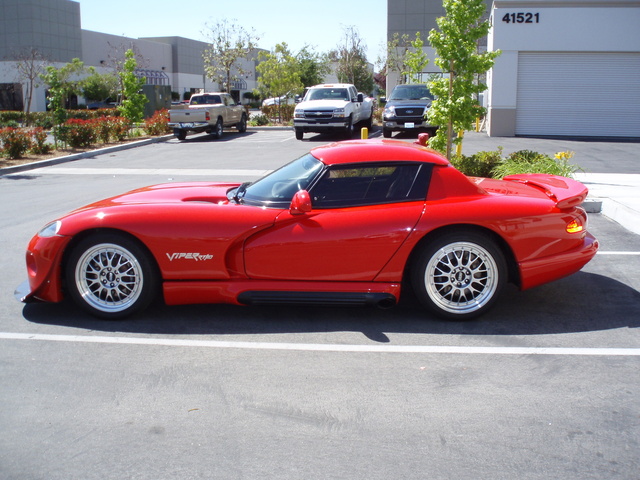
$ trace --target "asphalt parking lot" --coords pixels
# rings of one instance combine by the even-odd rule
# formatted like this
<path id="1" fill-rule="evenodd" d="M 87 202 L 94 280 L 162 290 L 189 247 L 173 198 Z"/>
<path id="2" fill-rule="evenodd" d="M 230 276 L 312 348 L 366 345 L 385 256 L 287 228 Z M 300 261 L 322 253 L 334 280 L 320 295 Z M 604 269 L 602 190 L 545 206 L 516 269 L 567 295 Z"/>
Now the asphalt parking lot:
<path id="1" fill-rule="evenodd" d="M 24 249 L 30 237 L 49 220 L 80 205 L 137 187 L 161 182 L 198 180 L 249 181 L 333 138 L 319 135 L 298 142 L 291 131 L 252 131 L 244 135 L 229 133 L 220 141 L 199 135 L 44 168 L 0 176 L 1 275 L 0 280 L 0 430 L 0 479 L 243 479 L 247 478 L 478 479 L 637 479 L 640 466 L 640 237 L 603 215 L 590 215 L 590 230 L 600 239 L 601 251 L 579 274 L 522 293 L 509 287 L 490 314 L 471 322 L 446 322 L 427 316 L 409 295 L 393 310 L 286 307 L 254 308 L 215 305 L 174 307 L 157 305 L 140 316 L 117 323 L 90 318 L 68 304 L 23 306 L 13 298 L 13 289 L 25 278 Z M 573 150 L 591 172 L 639 173 L 639 144 L 604 145 L 599 143 L 517 139 L 533 150 Z M 491 149 L 491 143 L 478 135 L 479 149 Z M 610 153 L 620 148 L 620 160 Z M 608 152 L 607 161 L 595 151 Z"/>

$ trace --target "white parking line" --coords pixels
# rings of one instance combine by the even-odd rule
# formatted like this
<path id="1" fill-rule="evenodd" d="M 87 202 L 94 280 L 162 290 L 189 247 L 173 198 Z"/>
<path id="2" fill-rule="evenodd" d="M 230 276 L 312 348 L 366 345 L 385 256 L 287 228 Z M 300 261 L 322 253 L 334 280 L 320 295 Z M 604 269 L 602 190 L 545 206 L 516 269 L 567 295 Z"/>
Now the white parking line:
<path id="1" fill-rule="evenodd" d="M 597 255 L 629 255 L 633 256 L 636 255 L 640 255 L 640 250 L 639 252 L 631 251 L 599 251 L 598 250 Z"/>
<path id="2" fill-rule="evenodd" d="M 584 356 L 640 356 L 640 348 L 574 348 L 552 347 L 492 347 L 446 346 L 392 345 L 356 345 L 334 344 L 305 344 L 289 343 L 198 340 L 156 338 L 95 336 L 16 333 L 0 332 L 0 340 L 20 340 L 110 344 L 210 348 L 227 348 L 253 350 L 297 351 L 368 353 L 460 354 L 521 355 L 561 355 Z"/>

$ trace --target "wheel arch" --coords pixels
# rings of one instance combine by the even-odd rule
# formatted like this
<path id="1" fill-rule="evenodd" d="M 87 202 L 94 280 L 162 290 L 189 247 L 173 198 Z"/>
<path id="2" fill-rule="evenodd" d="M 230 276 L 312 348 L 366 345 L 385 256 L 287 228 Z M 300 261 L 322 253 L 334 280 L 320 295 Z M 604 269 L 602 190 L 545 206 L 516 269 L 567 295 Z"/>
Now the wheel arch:
<path id="1" fill-rule="evenodd" d="M 147 254 L 158 277 L 160 284 L 163 282 L 162 272 L 159 266 L 157 259 L 151 250 L 137 237 L 130 233 L 120 229 L 119 228 L 96 228 L 84 230 L 75 234 L 67 245 L 63 253 L 59 273 L 62 282 L 63 290 L 66 290 L 65 277 L 64 272 L 70 256 L 79 243 L 87 238 L 95 235 L 108 234 L 114 234 L 124 237 L 133 242 Z"/>
<path id="2" fill-rule="evenodd" d="M 411 268 L 415 263 L 416 258 L 425 246 L 442 236 L 453 233 L 470 232 L 478 233 L 487 237 L 496 244 L 504 256 L 507 263 L 508 275 L 508 281 L 520 286 L 520 275 L 517 262 L 513 251 L 507 242 L 498 234 L 494 231 L 488 228 L 473 224 L 453 224 L 440 227 L 429 232 L 422 237 L 413 248 L 407 260 L 406 266 L 403 277 L 406 281 L 411 273 Z"/>

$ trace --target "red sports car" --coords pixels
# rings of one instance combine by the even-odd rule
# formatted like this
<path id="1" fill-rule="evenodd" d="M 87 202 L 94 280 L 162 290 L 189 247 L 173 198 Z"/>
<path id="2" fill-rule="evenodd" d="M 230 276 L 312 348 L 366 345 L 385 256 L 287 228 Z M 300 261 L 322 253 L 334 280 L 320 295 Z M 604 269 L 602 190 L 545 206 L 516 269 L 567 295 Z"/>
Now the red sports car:
<path id="1" fill-rule="evenodd" d="M 468 319 L 484 313 L 493 304 L 507 280 L 526 289 L 567 276 L 581 269 L 597 252 L 598 242 L 587 230 L 587 215 L 580 205 L 588 194 L 585 185 L 567 178 L 542 174 L 516 175 L 500 180 L 466 177 L 440 155 L 424 146 L 400 141 L 371 139 L 340 142 L 318 148 L 253 183 L 174 183 L 143 188 L 85 206 L 47 225 L 31 241 L 27 250 L 28 290 L 21 300 L 59 302 L 66 295 L 93 315 L 114 320 L 143 310 L 160 292 L 168 305 L 200 303 L 323 305 L 372 305 L 389 308 L 395 304 L 408 281 L 421 303 L 434 314 L 448 319 Z"/>

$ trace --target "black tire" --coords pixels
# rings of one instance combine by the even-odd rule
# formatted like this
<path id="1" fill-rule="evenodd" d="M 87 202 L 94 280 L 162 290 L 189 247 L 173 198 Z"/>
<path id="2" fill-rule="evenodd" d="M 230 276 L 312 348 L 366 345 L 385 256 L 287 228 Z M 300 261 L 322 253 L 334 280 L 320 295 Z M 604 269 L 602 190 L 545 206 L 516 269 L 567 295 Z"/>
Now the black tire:
<path id="1" fill-rule="evenodd" d="M 355 127 L 353 123 L 353 118 L 354 117 L 350 116 L 347 124 L 344 131 L 344 137 L 347 139 L 352 139 L 355 131 Z"/>
<path id="2" fill-rule="evenodd" d="M 383 127 L 383 137 L 386 138 L 391 138 L 392 134 L 392 130 L 387 129 Z"/>
<path id="3" fill-rule="evenodd" d="M 468 320 L 483 314 L 492 306 L 499 295 L 506 281 L 507 273 L 507 264 L 503 253 L 487 235 L 470 231 L 444 234 L 431 242 L 420 252 L 412 272 L 412 286 L 420 302 L 435 315 L 450 320 Z"/>
<path id="4" fill-rule="evenodd" d="M 237 129 L 239 133 L 245 133 L 247 130 L 247 118 L 245 114 L 242 114 L 241 120 L 236 126 Z"/>
<path id="5" fill-rule="evenodd" d="M 185 130 L 178 129 L 174 129 L 174 134 L 177 138 L 178 140 L 182 141 L 186 139 L 187 133 Z"/>
<path id="6" fill-rule="evenodd" d="M 304 132 L 304 130 L 300 128 L 296 128 L 295 131 L 295 136 L 297 140 L 303 140 Z"/>
<path id="7" fill-rule="evenodd" d="M 107 233 L 93 235 L 84 239 L 77 244 L 71 253 L 65 267 L 66 287 L 69 295 L 78 306 L 96 317 L 111 320 L 121 319 L 143 310 L 155 299 L 159 286 L 159 277 L 155 263 L 148 253 L 135 241 L 123 235 L 115 233 Z"/>
<path id="8" fill-rule="evenodd" d="M 221 139 L 223 135 L 223 122 L 221 118 L 218 118 L 215 127 L 213 131 L 213 136 L 217 139 Z"/>

